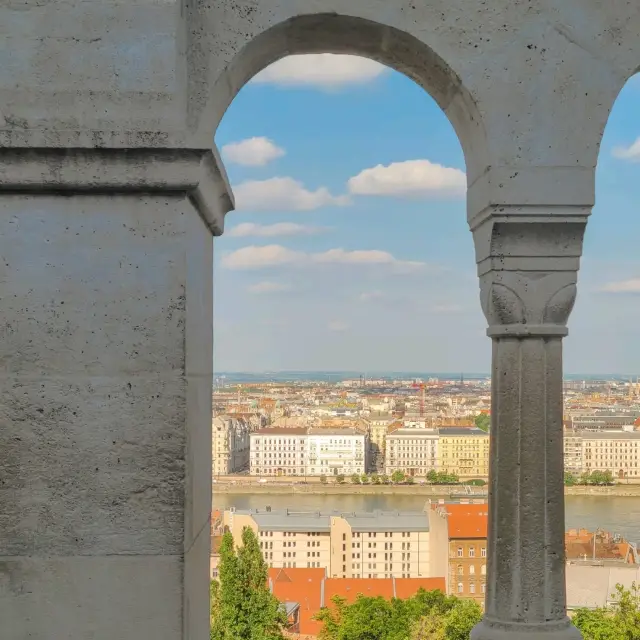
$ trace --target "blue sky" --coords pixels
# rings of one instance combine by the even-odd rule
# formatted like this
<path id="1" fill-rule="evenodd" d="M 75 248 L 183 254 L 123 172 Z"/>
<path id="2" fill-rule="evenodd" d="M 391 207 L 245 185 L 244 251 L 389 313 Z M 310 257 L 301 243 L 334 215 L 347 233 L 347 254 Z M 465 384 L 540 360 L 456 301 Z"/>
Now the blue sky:
<path id="1" fill-rule="evenodd" d="M 237 95 L 215 134 L 237 200 L 237 210 L 227 215 L 225 234 L 214 242 L 214 366 L 217 371 L 312 370 L 489 372 L 490 340 L 485 336 L 486 322 L 480 310 L 472 239 L 465 218 L 463 153 L 451 125 L 431 97 L 406 77 L 362 58 L 323 55 L 288 57 L 261 73 Z M 577 302 L 569 323 L 570 335 L 565 341 L 565 372 L 640 374 L 640 116 L 640 76 L 629 81 L 614 108 L 603 140 L 597 177 L 597 203 L 588 227 Z"/>

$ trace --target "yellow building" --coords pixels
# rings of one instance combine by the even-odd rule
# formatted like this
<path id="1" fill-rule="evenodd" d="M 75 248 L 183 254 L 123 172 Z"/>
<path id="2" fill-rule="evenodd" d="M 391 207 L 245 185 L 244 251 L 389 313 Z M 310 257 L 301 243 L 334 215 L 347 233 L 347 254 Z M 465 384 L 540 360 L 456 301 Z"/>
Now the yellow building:
<path id="1" fill-rule="evenodd" d="M 490 438 L 488 433 L 476 428 L 454 427 L 443 427 L 439 429 L 438 454 L 438 470 L 457 475 L 460 479 L 469 478 L 487 478 L 489 474 L 489 446 Z"/>

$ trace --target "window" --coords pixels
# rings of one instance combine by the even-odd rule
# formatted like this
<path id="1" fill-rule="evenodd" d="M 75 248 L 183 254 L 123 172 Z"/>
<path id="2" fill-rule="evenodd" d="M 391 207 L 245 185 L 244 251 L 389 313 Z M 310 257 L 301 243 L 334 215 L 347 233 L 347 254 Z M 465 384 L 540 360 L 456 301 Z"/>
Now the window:
<path id="1" fill-rule="evenodd" d="M 481 557 L 486 557 L 487 553 L 486 547 L 482 547 L 481 550 Z"/>
<path id="2" fill-rule="evenodd" d="M 459 595 L 460 594 L 463 593 L 463 583 L 461 582 L 459 582 L 457 586 Z"/>
<path id="3" fill-rule="evenodd" d="M 470 575 L 474 575 L 475 573 L 475 567 L 474 565 L 470 565 L 469 569 L 469 573 Z"/>
<path id="4" fill-rule="evenodd" d="M 475 557 L 475 547 L 471 546 L 473 547 L 469 547 L 469 557 L 471 558 Z"/>
<path id="5" fill-rule="evenodd" d="M 457 550 L 457 557 L 463 557 L 463 549 L 462 547 L 458 547 Z"/>
<path id="6" fill-rule="evenodd" d="M 486 566 L 484 563 L 481 567 L 481 573 L 483 576 L 486 575 Z"/>
<path id="7" fill-rule="evenodd" d="M 470 593 L 475 593 L 475 583 L 472 583 L 469 585 L 470 589 Z"/>

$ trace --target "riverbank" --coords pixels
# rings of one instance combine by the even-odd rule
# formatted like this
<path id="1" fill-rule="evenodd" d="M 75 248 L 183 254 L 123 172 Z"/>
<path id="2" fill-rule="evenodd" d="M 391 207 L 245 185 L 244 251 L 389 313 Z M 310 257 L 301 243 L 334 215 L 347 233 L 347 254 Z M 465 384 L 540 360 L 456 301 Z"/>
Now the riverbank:
<path id="1" fill-rule="evenodd" d="M 435 498 L 450 498 L 453 494 L 457 497 L 480 498 L 486 497 L 481 488 L 473 487 L 471 494 L 465 494 L 465 488 L 461 486 L 427 485 L 370 485 L 302 483 L 296 484 L 279 482 L 261 484 L 256 482 L 236 481 L 235 483 L 217 482 L 213 485 L 213 494 L 220 494 L 293 495 L 407 495 L 417 495 Z M 640 485 L 626 484 L 607 487 L 587 486 L 565 487 L 565 495 L 569 496 L 600 497 L 606 496 L 619 497 L 640 497 Z"/>

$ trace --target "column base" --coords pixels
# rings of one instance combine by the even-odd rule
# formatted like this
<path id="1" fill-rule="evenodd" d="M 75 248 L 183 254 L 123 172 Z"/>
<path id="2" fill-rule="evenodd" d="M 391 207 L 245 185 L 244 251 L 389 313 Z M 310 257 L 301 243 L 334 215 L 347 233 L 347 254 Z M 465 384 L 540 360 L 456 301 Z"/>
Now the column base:
<path id="1" fill-rule="evenodd" d="M 571 622 L 569 618 L 557 622 L 537 623 L 500 622 L 485 618 L 472 629 L 469 640 L 539 640 L 583 640 L 580 632 Z"/>

